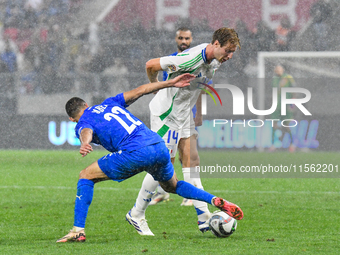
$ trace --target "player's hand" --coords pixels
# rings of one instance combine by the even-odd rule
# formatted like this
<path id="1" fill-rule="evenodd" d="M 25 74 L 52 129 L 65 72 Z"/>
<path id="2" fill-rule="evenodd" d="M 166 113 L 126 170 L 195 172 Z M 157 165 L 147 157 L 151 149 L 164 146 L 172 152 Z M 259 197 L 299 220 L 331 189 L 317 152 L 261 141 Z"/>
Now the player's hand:
<path id="1" fill-rule="evenodd" d="M 79 151 L 82 156 L 83 157 L 84 157 L 89 153 L 93 151 L 93 149 L 91 145 L 87 143 L 88 144 L 83 143 L 82 145 L 81 143 L 80 151 Z"/>
<path id="2" fill-rule="evenodd" d="M 174 84 L 173 86 L 175 87 L 179 87 L 179 88 L 188 86 L 190 85 L 190 81 L 194 80 L 195 79 L 195 75 L 189 74 L 190 73 L 187 73 L 183 74 L 179 76 L 178 76 L 172 80 Z"/>

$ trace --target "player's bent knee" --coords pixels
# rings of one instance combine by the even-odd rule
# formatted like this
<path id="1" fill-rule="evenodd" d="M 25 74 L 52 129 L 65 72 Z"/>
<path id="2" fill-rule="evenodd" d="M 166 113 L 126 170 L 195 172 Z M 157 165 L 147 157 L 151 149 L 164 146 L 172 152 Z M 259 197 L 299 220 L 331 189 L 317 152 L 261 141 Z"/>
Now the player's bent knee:
<path id="1" fill-rule="evenodd" d="M 82 170 L 79 174 L 79 179 L 88 179 L 87 176 L 88 176 L 85 168 L 84 170 Z"/>
<path id="2" fill-rule="evenodd" d="M 172 193 L 176 194 L 176 186 L 170 185 L 161 185 L 164 183 L 160 183 L 160 184 L 164 191 L 169 192 L 167 193 Z"/>
<path id="3" fill-rule="evenodd" d="M 86 179 L 91 180 L 96 179 L 97 176 L 90 172 L 86 169 L 85 169 L 81 171 L 79 175 L 79 179 Z"/>
<path id="4" fill-rule="evenodd" d="M 97 162 L 95 162 L 88 167 L 82 170 L 79 175 L 79 179 L 86 179 L 94 181 L 95 183 L 98 182 L 102 181 L 107 180 L 109 179 L 99 167 Z"/>
<path id="5" fill-rule="evenodd" d="M 161 186 L 165 191 L 169 193 L 173 193 L 176 194 L 176 186 L 178 181 L 176 176 L 173 176 L 169 181 L 163 182 L 159 182 Z"/>

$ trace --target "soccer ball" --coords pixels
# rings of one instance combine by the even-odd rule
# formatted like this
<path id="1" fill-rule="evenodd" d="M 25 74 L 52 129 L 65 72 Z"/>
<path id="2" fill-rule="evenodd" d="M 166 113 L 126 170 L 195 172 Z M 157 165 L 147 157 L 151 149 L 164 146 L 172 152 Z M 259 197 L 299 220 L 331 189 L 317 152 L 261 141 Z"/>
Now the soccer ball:
<path id="1" fill-rule="evenodd" d="M 209 225 L 210 229 L 215 236 L 224 238 L 229 236 L 236 230 L 237 226 L 237 221 L 224 212 L 220 211 L 215 211 L 212 215 L 209 221 Z"/>

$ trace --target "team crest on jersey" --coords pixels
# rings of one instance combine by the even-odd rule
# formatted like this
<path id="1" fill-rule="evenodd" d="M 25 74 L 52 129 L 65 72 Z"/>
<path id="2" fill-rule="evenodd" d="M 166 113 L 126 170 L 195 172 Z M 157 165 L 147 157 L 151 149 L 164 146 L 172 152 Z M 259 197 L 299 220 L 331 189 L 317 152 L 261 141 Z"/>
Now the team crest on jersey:
<path id="1" fill-rule="evenodd" d="M 176 70 L 176 66 L 174 65 L 169 65 L 168 67 L 171 72 L 175 72 Z"/>

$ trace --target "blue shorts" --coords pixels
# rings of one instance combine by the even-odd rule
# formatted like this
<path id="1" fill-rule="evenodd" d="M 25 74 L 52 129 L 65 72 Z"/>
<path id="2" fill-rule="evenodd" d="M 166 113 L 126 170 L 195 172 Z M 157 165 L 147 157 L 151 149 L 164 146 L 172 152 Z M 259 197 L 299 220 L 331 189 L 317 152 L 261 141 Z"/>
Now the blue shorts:
<path id="1" fill-rule="evenodd" d="M 121 151 L 109 154 L 103 157 L 98 160 L 98 164 L 101 170 L 111 179 L 115 181 L 121 182 L 143 171 L 150 173 L 156 181 L 164 182 L 170 180 L 174 173 L 174 169 L 170 159 L 170 155 L 168 150 L 163 141 L 162 142 L 150 145 L 131 152 Z"/>

